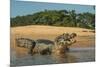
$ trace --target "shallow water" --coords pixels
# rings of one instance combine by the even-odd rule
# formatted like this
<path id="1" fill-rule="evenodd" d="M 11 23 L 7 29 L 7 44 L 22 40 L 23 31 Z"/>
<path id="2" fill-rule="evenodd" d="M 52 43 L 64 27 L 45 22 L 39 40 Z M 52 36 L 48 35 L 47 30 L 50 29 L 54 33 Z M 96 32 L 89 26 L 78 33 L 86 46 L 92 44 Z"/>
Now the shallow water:
<path id="1" fill-rule="evenodd" d="M 32 56 L 28 55 L 23 57 L 17 57 L 15 56 L 15 52 L 13 51 L 11 51 L 11 65 L 14 66 L 12 65 L 17 66 L 23 66 L 32 65 L 36 65 L 51 64 L 66 63 L 71 63 L 84 62 L 88 62 L 95 61 L 95 48 L 93 47 L 91 48 L 70 48 L 70 51 L 68 52 L 64 55 L 55 56 L 53 55 L 41 55 L 37 54 Z"/>

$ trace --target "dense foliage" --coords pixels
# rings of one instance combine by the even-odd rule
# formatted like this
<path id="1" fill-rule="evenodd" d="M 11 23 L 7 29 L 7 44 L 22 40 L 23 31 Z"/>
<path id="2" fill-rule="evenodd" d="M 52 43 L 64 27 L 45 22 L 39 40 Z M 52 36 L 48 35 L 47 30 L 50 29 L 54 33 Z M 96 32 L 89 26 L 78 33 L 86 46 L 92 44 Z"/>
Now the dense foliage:
<path id="1" fill-rule="evenodd" d="M 87 28 L 94 29 L 95 27 L 95 14 L 87 12 L 85 13 L 76 13 L 75 10 L 70 11 L 64 10 L 43 10 L 45 11 L 38 12 L 31 15 L 22 16 L 18 16 L 14 18 L 11 18 L 11 27 L 19 26 L 32 25 L 45 25 L 58 26 L 73 27 L 78 27 Z"/>

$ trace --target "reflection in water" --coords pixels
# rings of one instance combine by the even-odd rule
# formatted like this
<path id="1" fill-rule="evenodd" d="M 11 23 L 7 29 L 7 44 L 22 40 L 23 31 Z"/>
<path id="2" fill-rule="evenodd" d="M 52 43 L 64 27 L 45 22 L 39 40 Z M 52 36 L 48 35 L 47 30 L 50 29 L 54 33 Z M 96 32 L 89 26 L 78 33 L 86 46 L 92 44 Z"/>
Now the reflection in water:
<path id="1" fill-rule="evenodd" d="M 84 62 L 95 61 L 95 50 L 94 49 L 90 49 L 83 51 L 85 50 L 81 51 L 83 50 L 80 51 L 75 49 L 76 50 L 73 50 L 69 52 L 65 53 L 67 54 L 55 55 L 42 55 L 36 54 L 32 56 L 28 55 L 20 56 L 21 55 L 17 56 L 19 55 L 16 56 L 15 52 L 11 52 L 12 56 L 11 54 L 11 65 L 20 66 L 35 65 L 51 64 L 66 63 L 80 62 Z"/>
<path id="2" fill-rule="evenodd" d="M 58 55 L 53 55 L 53 59 L 55 59 L 56 63 L 71 63 L 75 62 L 75 56 L 72 55 L 68 53 L 64 54 Z"/>

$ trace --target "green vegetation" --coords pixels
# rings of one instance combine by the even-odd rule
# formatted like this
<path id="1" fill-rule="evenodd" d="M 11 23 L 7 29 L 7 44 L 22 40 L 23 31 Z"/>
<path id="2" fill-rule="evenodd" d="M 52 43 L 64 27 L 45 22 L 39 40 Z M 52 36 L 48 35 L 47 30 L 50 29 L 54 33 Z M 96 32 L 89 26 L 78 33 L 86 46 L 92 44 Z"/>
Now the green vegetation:
<path id="1" fill-rule="evenodd" d="M 43 10 L 45 11 L 38 12 L 31 15 L 22 16 L 18 16 L 14 18 L 11 18 L 11 27 L 19 26 L 34 25 L 45 25 L 58 26 L 73 27 L 79 27 L 93 29 L 95 28 L 95 14 L 89 13 L 90 12 L 82 13 L 76 13 L 75 10 L 70 11 L 64 10 Z"/>

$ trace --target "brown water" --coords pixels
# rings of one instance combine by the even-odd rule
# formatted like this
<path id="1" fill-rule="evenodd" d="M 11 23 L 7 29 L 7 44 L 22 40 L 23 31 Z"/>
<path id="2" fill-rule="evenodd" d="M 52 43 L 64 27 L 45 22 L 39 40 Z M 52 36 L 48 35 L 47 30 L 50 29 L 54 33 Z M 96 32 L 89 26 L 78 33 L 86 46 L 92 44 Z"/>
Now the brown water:
<path id="1" fill-rule="evenodd" d="M 70 48 L 70 51 L 68 52 L 64 55 L 55 56 L 53 55 L 42 55 L 36 54 L 32 56 L 29 55 L 21 57 L 17 57 L 15 56 L 15 52 L 13 51 L 11 51 L 11 59 L 10 63 L 11 61 L 11 66 L 21 66 L 36 65 L 51 64 L 66 63 L 71 63 L 84 62 L 88 62 L 95 61 L 95 51 L 94 47 L 90 47 L 92 48 Z"/>

